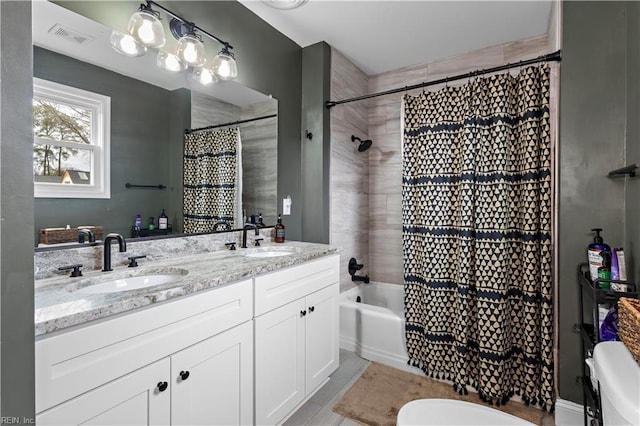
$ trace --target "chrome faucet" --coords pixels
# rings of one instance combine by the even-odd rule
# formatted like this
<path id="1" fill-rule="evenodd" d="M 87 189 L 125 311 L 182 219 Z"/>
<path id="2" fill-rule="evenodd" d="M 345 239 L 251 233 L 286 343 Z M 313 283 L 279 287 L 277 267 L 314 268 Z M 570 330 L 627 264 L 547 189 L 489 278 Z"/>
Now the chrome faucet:
<path id="1" fill-rule="evenodd" d="M 257 225 L 252 223 L 246 223 L 243 228 L 242 241 L 241 248 L 247 248 L 247 229 L 254 229 L 255 231 L 255 236 L 259 236 L 260 234 L 259 229 Z"/>
<path id="2" fill-rule="evenodd" d="M 119 252 L 126 252 L 126 242 L 122 235 L 114 233 L 109 233 L 104 239 L 103 246 L 104 244 L 103 263 L 103 272 L 112 271 L 111 264 L 111 243 L 114 239 L 118 241 L 119 248 Z"/>
<path id="3" fill-rule="evenodd" d="M 95 241 L 95 236 L 93 232 L 91 230 L 87 229 L 81 229 L 79 230 L 78 239 L 78 243 L 84 243 L 85 241 L 85 237 L 88 238 L 88 242 L 90 243 L 94 243 Z"/>

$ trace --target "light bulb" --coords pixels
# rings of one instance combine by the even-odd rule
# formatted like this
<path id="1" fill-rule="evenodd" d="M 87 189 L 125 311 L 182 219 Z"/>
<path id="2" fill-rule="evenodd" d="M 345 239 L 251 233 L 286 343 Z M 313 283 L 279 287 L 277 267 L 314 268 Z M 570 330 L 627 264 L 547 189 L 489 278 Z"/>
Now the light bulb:
<path id="1" fill-rule="evenodd" d="M 220 78 L 224 80 L 228 80 L 237 78 L 238 72 L 237 65 L 233 54 L 225 47 L 219 54 L 214 57 L 211 68 L 213 72 L 217 74 Z"/>
<path id="2" fill-rule="evenodd" d="M 176 51 L 176 55 L 188 64 L 196 67 L 204 65 L 206 59 L 205 57 L 204 46 L 200 38 L 195 33 L 190 33 L 185 35 L 178 40 L 178 45 Z"/>
<path id="3" fill-rule="evenodd" d="M 115 30 L 113 30 L 110 37 L 110 42 L 113 48 L 118 52 L 127 56 L 136 57 L 141 56 L 145 54 L 147 50 L 146 46 L 141 43 L 131 36 L 120 32 Z"/>
<path id="4" fill-rule="evenodd" d="M 137 32 L 138 38 L 145 44 L 153 41 L 155 36 L 153 32 L 152 25 L 152 23 L 147 20 L 145 20 L 139 28 Z"/>
<path id="5" fill-rule="evenodd" d="M 128 29 L 129 34 L 147 46 L 156 48 L 161 47 L 165 44 L 165 38 L 163 26 L 155 11 L 148 9 L 141 9 L 141 10 L 133 14 L 129 20 Z"/>
<path id="6" fill-rule="evenodd" d="M 194 69 L 193 75 L 193 79 L 203 85 L 208 85 L 219 82 L 216 76 L 210 69 L 203 67 L 198 67 Z"/>
<path id="7" fill-rule="evenodd" d="M 187 68 L 187 65 L 182 61 L 174 54 L 161 51 L 159 51 L 157 58 L 157 66 L 161 68 L 169 71 L 176 72 L 181 71 Z"/>

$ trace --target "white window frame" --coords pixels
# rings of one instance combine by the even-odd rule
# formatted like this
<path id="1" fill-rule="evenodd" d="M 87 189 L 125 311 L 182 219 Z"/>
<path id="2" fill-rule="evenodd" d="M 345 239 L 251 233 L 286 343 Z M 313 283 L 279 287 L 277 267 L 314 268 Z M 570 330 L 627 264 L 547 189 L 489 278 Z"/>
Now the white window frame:
<path id="1" fill-rule="evenodd" d="M 91 176 L 91 183 L 87 185 L 72 185 L 59 183 L 39 182 L 34 182 L 34 196 L 38 198 L 79 198 L 110 199 L 110 189 L 110 97 L 34 77 L 33 97 L 44 98 L 58 103 L 81 107 L 92 111 L 91 136 L 92 144 L 81 144 L 64 141 L 54 141 L 44 138 L 34 137 L 34 144 L 42 144 L 84 149 L 92 151 Z"/>

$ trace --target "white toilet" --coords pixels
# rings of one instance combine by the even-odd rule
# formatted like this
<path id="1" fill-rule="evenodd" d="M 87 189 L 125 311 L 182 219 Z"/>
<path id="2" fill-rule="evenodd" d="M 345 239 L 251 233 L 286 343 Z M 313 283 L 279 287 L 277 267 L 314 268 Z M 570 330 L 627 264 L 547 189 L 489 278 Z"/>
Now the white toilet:
<path id="1" fill-rule="evenodd" d="M 418 399 L 405 404 L 399 411 L 397 421 L 397 426 L 414 425 L 482 425 L 505 426 L 509 425 L 518 426 L 534 426 L 534 424 L 513 415 L 483 405 L 462 401 L 446 399 Z"/>
<path id="2" fill-rule="evenodd" d="M 603 422 L 604 426 L 613 426 L 640 425 L 640 367 L 632 357 L 630 352 L 622 342 L 603 342 L 596 345 L 593 352 L 594 370 L 594 376 L 599 383 Z"/>

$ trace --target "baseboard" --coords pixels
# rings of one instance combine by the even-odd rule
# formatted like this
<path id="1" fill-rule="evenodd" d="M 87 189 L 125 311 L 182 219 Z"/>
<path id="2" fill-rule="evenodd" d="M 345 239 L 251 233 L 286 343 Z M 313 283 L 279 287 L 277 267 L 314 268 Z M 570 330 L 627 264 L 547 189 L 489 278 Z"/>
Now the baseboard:
<path id="1" fill-rule="evenodd" d="M 583 406 L 574 402 L 557 398 L 555 405 L 555 422 L 556 426 L 580 426 L 584 425 Z"/>

